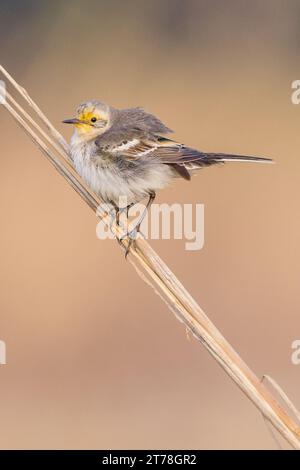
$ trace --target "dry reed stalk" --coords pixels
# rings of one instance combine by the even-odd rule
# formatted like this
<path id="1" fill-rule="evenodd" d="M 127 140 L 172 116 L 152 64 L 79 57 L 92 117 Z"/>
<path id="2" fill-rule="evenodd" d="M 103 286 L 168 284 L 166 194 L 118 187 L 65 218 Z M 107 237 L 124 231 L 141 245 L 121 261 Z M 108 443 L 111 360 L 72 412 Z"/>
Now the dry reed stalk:
<path id="1" fill-rule="evenodd" d="M 152 286 L 158 295 L 160 295 L 179 320 L 183 322 L 186 327 L 200 341 L 226 372 L 260 411 L 263 415 L 286 440 L 294 448 L 300 450 L 300 428 L 296 421 L 277 401 L 273 394 L 265 386 L 226 340 L 167 266 L 145 240 L 140 239 L 132 246 L 128 259 L 133 264 L 141 278 Z M 9 74 L 0 64 L 0 70 L 8 81 L 36 114 L 48 132 L 48 135 L 41 127 L 23 108 L 19 103 L 8 94 L 4 106 L 57 170 L 92 209 L 109 224 L 108 213 L 102 210 L 97 213 L 97 209 L 101 201 L 83 182 L 70 163 L 69 148 L 65 140 L 50 122 L 26 92 Z M 298 412 L 285 395 L 288 408 L 293 410 L 295 415 L 300 416 Z M 116 234 L 119 229 L 114 225 L 113 229 Z M 123 244 L 125 248 L 127 241 L 123 240 Z"/>

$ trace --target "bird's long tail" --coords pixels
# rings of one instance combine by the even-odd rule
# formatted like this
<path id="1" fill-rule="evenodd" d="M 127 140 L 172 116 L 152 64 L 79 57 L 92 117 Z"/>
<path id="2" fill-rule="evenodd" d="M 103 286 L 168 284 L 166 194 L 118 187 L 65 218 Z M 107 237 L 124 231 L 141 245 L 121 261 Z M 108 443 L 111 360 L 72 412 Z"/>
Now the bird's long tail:
<path id="1" fill-rule="evenodd" d="M 195 150 L 185 147 L 184 150 L 179 158 L 178 157 L 175 163 L 173 160 L 172 164 L 168 162 L 181 177 L 188 180 L 191 178 L 191 174 L 198 170 L 212 165 L 225 163 L 230 162 L 239 162 L 262 163 L 273 163 L 273 160 L 268 158 L 252 156 L 238 155 L 218 153 L 209 153 L 199 152 Z"/>
<path id="2" fill-rule="evenodd" d="M 217 153 L 207 153 L 203 155 L 203 161 L 214 163 L 221 162 L 245 162 L 266 163 L 273 163 L 275 162 L 271 159 L 263 157 L 250 156 L 236 155 Z"/>

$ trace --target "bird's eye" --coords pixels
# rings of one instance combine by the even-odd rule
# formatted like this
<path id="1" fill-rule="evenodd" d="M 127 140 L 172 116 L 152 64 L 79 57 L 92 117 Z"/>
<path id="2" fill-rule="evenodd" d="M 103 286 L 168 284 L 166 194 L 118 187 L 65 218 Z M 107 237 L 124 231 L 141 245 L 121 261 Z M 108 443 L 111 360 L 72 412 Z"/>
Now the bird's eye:
<path id="1" fill-rule="evenodd" d="M 96 117 L 92 117 L 91 120 L 91 122 L 95 123 L 97 120 L 97 118 Z"/>

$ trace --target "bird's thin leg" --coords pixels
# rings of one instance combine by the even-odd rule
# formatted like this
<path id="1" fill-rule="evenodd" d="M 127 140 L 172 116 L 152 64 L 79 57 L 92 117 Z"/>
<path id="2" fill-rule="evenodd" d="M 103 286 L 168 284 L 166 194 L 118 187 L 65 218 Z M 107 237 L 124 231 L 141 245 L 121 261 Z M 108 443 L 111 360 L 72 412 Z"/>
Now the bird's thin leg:
<path id="1" fill-rule="evenodd" d="M 129 216 L 129 212 L 130 208 L 134 206 L 136 204 L 134 203 L 130 203 L 130 204 L 124 207 L 120 208 L 119 209 L 119 213 L 121 214 L 126 213 L 126 217 L 128 220 Z"/>
<path id="2" fill-rule="evenodd" d="M 132 207 L 136 204 L 134 203 L 130 203 L 130 204 L 124 207 L 120 208 L 118 208 L 118 216 L 116 220 L 117 223 L 119 227 L 124 229 L 124 227 L 121 223 L 120 225 L 120 218 L 121 214 L 125 213 L 126 215 L 126 222 L 125 224 L 127 229 L 128 225 L 129 211 L 131 207 Z M 126 231 L 126 237 L 127 235 L 128 231 L 127 233 Z M 123 237 L 124 236 L 120 237 L 123 238 Z"/>
<path id="3" fill-rule="evenodd" d="M 119 243 L 122 244 L 121 241 L 128 236 L 128 227 L 129 211 L 135 204 L 136 203 L 131 203 L 126 206 L 127 207 L 119 208 L 118 221 L 118 223 L 117 221 L 119 227 L 124 228 L 124 227 L 119 224 L 120 216 L 120 214 L 126 213 L 126 226 L 125 228 L 127 229 L 126 234 L 119 237 Z M 128 254 L 124 255 L 127 256 L 127 255 Z"/>
<path id="4" fill-rule="evenodd" d="M 112 208 L 109 212 L 109 214 L 112 220 L 113 216 L 114 216 L 114 220 L 115 218 L 117 224 L 118 224 L 119 218 L 119 208 L 115 203 L 114 201 L 110 200 L 109 199 L 108 204 L 109 204 L 113 207 Z M 111 221 L 110 228 L 112 227 L 112 223 Z"/>
<path id="5" fill-rule="evenodd" d="M 138 222 L 135 226 L 131 231 L 127 233 L 126 237 L 128 238 L 128 243 L 125 254 L 125 258 L 126 258 L 129 252 L 133 242 L 135 241 L 137 235 L 140 231 L 140 228 L 143 221 L 154 200 L 155 200 L 156 195 L 157 194 L 153 191 L 149 193 L 149 198 L 145 208 Z"/>
<path id="6" fill-rule="evenodd" d="M 149 193 L 149 198 L 145 208 L 142 214 L 140 219 L 135 227 L 129 234 L 135 231 L 136 233 L 136 234 L 140 232 L 140 228 L 143 221 L 156 197 L 156 193 L 153 191 Z"/>
<path id="7" fill-rule="evenodd" d="M 109 204 L 111 204 L 113 208 L 110 212 L 110 230 L 112 230 L 113 221 L 115 218 L 115 221 L 117 226 L 120 227 L 120 210 L 119 206 L 113 201 L 111 200 L 110 199 Z M 117 234 L 116 233 L 116 238 L 119 244 L 121 244 L 121 241 Z M 114 210 L 114 219 L 113 218 L 112 210 L 113 212 Z"/>
<path id="8" fill-rule="evenodd" d="M 114 201 L 110 200 L 109 202 L 113 207 L 113 209 L 115 213 L 115 221 L 118 228 L 122 228 L 121 224 L 120 223 L 120 215 L 124 212 L 126 212 L 127 221 L 128 219 L 129 211 L 132 206 L 134 206 L 134 202 L 125 207 L 120 208 Z M 116 239 L 120 245 L 124 247 L 122 240 L 126 237 L 122 236 L 120 237 L 118 233 L 116 235 Z M 111 222 L 110 227 L 112 230 L 112 218 L 111 216 Z M 127 237 L 127 232 L 126 235 Z"/>
<path id="9" fill-rule="evenodd" d="M 129 212 L 130 208 L 134 206 L 135 204 L 136 203 L 133 203 L 129 204 L 126 208 L 126 212 L 127 220 L 129 216 Z"/>
<path id="10" fill-rule="evenodd" d="M 126 217 L 128 220 L 129 214 L 129 209 L 135 205 L 135 203 L 131 203 L 125 207 L 121 207 L 121 208 L 117 206 L 114 202 L 111 202 L 116 212 L 116 222 L 119 226 L 120 224 L 120 216 L 122 213 L 126 213 Z"/>

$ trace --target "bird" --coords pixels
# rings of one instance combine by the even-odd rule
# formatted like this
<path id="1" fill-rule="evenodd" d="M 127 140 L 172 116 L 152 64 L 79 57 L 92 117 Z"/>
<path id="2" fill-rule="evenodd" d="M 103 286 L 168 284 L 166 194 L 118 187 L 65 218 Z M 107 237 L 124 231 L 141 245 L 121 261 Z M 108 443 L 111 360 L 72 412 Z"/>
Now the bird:
<path id="1" fill-rule="evenodd" d="M 99 196 L 101 200 L 111 205 L 115 211 L 118 224 L 121 208 L 119 202 L 124 197 L 126 201 L 127 217 L 130 207 L 147 197 L 147 202 L 145 210 L 133 231 L 129 233 L 131 241 L 136 237 L 143 219 L 155 198 L 157 191 L 164 188 L 175 178 L 182 178 L 188 181 L 201 169 L 217 164 L 233 162 L 271 163 L 272 159 L 261 157 L 220 153 L 203 152 L 171 139 L 168 135 L 174 132 L 154 115 L 147 112 L 141 107 L 119 109 L 94 99 L 83 102 L 79 105 L 74 118 L 62 120 L 66 124 L 73 124 L 75 129 L 70 142 L 70 153 L 75 169 L 85 182 L 89 188 Z"/>

